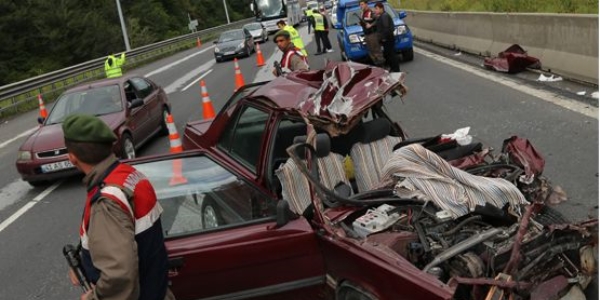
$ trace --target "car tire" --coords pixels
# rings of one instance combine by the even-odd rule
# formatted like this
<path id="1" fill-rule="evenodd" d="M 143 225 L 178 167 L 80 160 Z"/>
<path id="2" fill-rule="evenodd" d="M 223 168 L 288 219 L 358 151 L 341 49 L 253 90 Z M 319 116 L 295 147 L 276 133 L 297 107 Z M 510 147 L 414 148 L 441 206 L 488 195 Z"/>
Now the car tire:
<path id="1" fill-rule="evenodd" d="M 166 107 L 165 106 L 162 110 L 162 119 L 160 124 L 160 128 L 159 135 L 161 136 L 165 136 L 169 134 L 169 129 L 168 131 L 167 123 L 166 118 L 167 120 L 168 111 Z"/>
<path id="2" fill-rule="evenodd" d="M 414 52 L 412 46 L 411 48 L 407 50 L 403 50 L 402 53 L 402 60 L 405 61 L 412 61 L 414 58 Z"/>
<path id="3" fill-rule="evenodd" d="M 201 211 L 201 215 L 202 225 L 204 229 L 209 229 L 218 227 L 224 225 L 224 223 L 219 210 L 216 204 L 211 198 L 205 197 L 202 201 Z"/>
<path id="4" fill-rule="evenodd" d="M 133 141 L 131 137 L 128 133 L 126 133 L 122 135 L 121 140 L 121 158 L 124 159 L 131 159 L 135 158 L 136 154 L 135 151 L 135 147 Z"/>
<path id="5" fill-rule="evenodd" d="M 218 58 L 215 57 L 216 64 L 217 63 L 223 62 L 222 61 L 222 60 Z"/>

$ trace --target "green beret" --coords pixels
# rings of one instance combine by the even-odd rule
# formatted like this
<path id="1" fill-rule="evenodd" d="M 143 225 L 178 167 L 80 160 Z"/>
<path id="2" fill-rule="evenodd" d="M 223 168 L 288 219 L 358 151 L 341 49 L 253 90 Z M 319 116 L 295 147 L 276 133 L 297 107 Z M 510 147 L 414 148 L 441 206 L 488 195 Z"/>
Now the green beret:
<path id="1" fill-rule="evenodd" d="M 283 36 L 287 39 L 290 39 L 291 35 L 290 34 L 287 30 L 280 30 L 276 32 L 273 38 L 273 41 L 276 42 L 277 37 L 282 36 Z"/>
<path id="2" fill-rule="evenodd" d="M 110 128 L 101 120 L 95 116 L 82 114 L 72 114 L 67 117 L 62 124 L 65 140 L 77 142 L 104 143 L 111 143 L 117 140 L 116 136 Z"/>

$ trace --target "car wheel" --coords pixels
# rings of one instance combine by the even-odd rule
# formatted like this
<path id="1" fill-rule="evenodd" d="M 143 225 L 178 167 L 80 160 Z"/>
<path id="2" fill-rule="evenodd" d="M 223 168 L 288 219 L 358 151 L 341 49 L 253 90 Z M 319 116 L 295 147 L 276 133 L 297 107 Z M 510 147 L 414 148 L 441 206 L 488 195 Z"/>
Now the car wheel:
<path id="1" fill-rule="evenodd" d="M 218 208 L 213 200 L 208 198 L 204 198 L 202 202 L 201 210 L 202 216 L 202 225 L 204 229 L 216 228 L 216 227 L 224 225 Z"/>
<path id="2" fill-rule="evenodd" d="M 402 57 L 403 61 L 412 61 L 414 58 L 414 53 L 413 48 L 410 48 L 410 49 L 402 51 Z"/>
<path id="3" fill-rule="evenodd" d="M 162 118 L 160 124 L 160 128 L 159 135 L 164 136 L 168 135 L 169 131 L 168 129 L 166 119 L 167 121 L 168 112 L 166 108 L 163 108 L 162 113 Z"/>
<path id="4" fill-rule="evenodd" d="M 216 57 L 215 56 L 215 61 L 218 63 L 222 62 L 222 60 Z"/>
<path id="5" fill-rule="evenodd" d="M 121 158 L 126 159 L 132 159 L 136 157 L 135 148 L 131 137 L 129 134 L 125 133 L 121 138 Z"/>

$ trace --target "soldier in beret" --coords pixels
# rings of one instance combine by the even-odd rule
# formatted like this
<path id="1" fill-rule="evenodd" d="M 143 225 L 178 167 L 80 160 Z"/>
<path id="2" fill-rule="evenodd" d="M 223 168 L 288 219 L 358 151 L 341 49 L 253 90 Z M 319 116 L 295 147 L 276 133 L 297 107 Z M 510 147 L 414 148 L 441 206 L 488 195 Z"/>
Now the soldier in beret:
<path id="1" fill-rule="evenodd" d="M 154 189 L 146 177 L 131 166 L 119 162 L 112 150 L 117 138 L 111 129 L 100 119 L 91 115 L 74 114 L 66 118 L 62 125 L 69 161 L 86 175 L 83 180 L 88 192 L 81 225 L 79 229 L 82 265 L 87 279 L 93 284 L 93 289 L 82 295 L 80 299 L 149 299 L 154 300 L 175 299 L 168 287 L 167 268 L 167 256 L 160 219 L 162 209 L 157 200 Z M 79 284 L 71 270 L 69 275 L 74 284 Z"/>
<path id="2" fill-rule="evenodd" d="M 281 68 L 286 71 L 305 71 L 309 70 L 308 62 L 306 57 L 300 48 L 296 47 L 291 41 L 291 37 L 290 33 L 286 30 L 280 30 L 276 32 L 273 39 L 277 46 L 283 53 L 280 63 Z M 273 70 L 273 75 L 278 76 L 282 74 L 277 74 L 277 70 Z"/>

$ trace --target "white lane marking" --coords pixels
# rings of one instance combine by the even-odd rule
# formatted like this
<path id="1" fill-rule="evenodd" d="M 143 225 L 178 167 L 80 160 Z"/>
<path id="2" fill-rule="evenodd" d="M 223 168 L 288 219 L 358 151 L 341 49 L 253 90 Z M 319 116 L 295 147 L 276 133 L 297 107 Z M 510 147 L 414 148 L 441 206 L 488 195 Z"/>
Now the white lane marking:
<path id="1" fill-rule="evenodd" d="M 182 92 L 187 90 L 190 87 L 202 79 L 210 73 L 211 73 L 213 69 L 210 69 L 207 71 L 199 77 L 198 78 L 194 80 L 189 84 L 181 90 Z"/>
<path id="2" fill-rule="evenodd" d="M 216 64 L 215 60 L 210 60 L 199 67 L 189 72 L 176 80 L 165 88 L 164 87 L 164 91 L 168 94 L 169 94 L 176 91 L 182 86 L 198 75 L 212 68 L 212 66 Z"/>
<path id="3" fill-rule="evenodd" d="M 49 187 L 37 196 L 32 200 L 22 207 L 16 212 L 0 224 L 0 233 L 16 220 L 44 198 L 59 186 L 63 181 L 58 181 Z"/>
<path id="4" fill-rule="evenodd" d="M 29 184 L 25 181 L 24 181 L 19 178 L 3 187 L 0 191 L 0 210 L 1 210 L 17 202 L 23 198 L 28 192 L 31 188 Z"/>
<path id="5" fill-rule="evenodd" d="M 18 139 L 29 135 L 39 128 L 40 127 L 34 127 L 36 128 L 32 128 L 14 137 L 0 144 L 0 148 L 4 148 L 4 147 Z"/>
<path id="6" fill-rule="evenodd" d="M 193 57 L 203 53 L 215 47 L 215 45 L 212 45 L 208 47 L 207 48 L 178 60 L 162 67 L 155 70 L 144 75 L 145 77 L 149 77 L 162 72 L 170 68 L 187 60 Z"/>
<path id="7" fill-rule="evenodd" d="M 480 69 L 476 67 L 459 62 L 453 60 L 416 47 L 415 48 L 415 52 L 431 58 L 438 61 L 460 69 L 478 76 L 503 85 L 540 99 L 554 104 L 595 119 L 598 119 L 599 109 L 592 106 L 557 94 L 527 86 L 518 81 L 496 75 L 492 72 Z"/>

